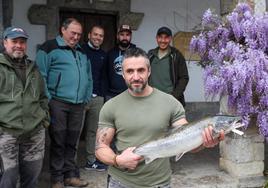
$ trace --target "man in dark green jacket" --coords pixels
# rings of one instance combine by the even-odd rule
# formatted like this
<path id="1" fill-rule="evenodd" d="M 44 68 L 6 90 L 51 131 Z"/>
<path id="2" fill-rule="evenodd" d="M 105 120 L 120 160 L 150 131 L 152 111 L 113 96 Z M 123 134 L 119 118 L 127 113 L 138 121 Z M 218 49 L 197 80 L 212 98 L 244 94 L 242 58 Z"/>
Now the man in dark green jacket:
<path id="1" fill-rule="evenodd" d="M 3 36 L 4 52 L 0 54 L 0 188 L 16 188 L 17 180 L 18 176 L 20 176 L 20 188 L 37 188 L 37 180 L 41 171 L 44 153 L 45 133 L 44 127 L 49 126 L 48 105 L 48 101 L 45 92 L 44 81 L 35 64 L 35 63 L 27 59 L 26 52 L 28 35 L 26 33 L 23 29 L 14 27 L 9 27 L 4 32 Z"/>
<path id="2" fill-rule="evenodd" d="M 181 53 L 175 48 L 170 46 L 172 38 L 172 33 L 170 29 L 166 27 L 162 27 L 157 30 L 156 40 L 159 46 L 149 51 L 148 54 L 150 60 L 151 66 L 151 75 L 149 79 L 149 82 L 151 86 L 156 88 L 162 91 L 173 95 L 176 99 L 180 101 L 183 106 L 185 106 L 184 92 L 188 83 L 189 79 L 188 72 L 186 64 L 185 59 Z"/>

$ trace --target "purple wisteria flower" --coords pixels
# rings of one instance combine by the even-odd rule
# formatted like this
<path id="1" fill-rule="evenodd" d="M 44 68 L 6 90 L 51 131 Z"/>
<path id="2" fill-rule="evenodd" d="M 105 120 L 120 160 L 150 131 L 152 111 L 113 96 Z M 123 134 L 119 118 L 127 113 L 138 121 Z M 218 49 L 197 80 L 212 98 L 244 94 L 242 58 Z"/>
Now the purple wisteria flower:
<path id="1" fill-rule="evenodd" d="M 228 106 L 236 111 L 237 114 L 242 116 L 243 122 L 248 126 L 252 117 L 255 117 L 261 134 L 268 138 L 268 23 L 268 14 L 266 13 L 257 16 L 253 15 L 252 11 L 249 5 L 244 3 L 239 3 L 233 12 L 226 16 L 226 19 L 221 19 L 209 9 L 205 12 L 202 20 L 203 30 L 199 35 L 192 38 L 190 45 L 190 51 L 194 53 L 198 53 L 202 60 L 197 63 L 204 68 L 204 79 L 205 93 L 207 97 L 221 95 L 228 95 Z"/>

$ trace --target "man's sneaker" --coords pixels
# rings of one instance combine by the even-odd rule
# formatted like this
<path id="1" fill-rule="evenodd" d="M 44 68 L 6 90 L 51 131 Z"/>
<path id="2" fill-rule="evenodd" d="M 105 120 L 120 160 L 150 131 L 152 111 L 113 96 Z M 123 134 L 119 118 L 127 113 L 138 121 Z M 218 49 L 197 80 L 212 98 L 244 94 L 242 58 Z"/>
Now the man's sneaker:
<path id="1" fill-rule="evenodd" d="M 73 178 L 67 178 L 64 180 L 64 184 L 65 186 L 80 187 L 87 187 L 87 186 L 89 183 L 81 179 L 76 177 L 71 177 Z"/>
<path id="2" fill-rule="evenodd" d="M 85 169 L 88 170 L 95 170 L 100 172 L 103 171 L 107 170 L 107 166 L 104 164 L 98 161 L 94 161 L 93 163 L 87 162 L 85 166 Z"/>

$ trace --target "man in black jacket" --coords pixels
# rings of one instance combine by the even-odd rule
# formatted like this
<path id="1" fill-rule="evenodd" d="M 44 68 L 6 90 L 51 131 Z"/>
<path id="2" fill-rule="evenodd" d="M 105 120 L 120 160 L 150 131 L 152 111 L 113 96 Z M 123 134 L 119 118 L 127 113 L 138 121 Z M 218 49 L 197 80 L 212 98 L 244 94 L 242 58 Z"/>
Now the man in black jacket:
<path id="1" fill-rule="evenodd" d="M 104 74 L 104 69 L 107 59 L 107 55 L 105 51 L 100 48 L 104 40 L 104 34 L 105 36 L 104 28 L 100 25 L 94 25 L 91 29 L 88 34 L 88 43 L 84 44 L 82 47 L 87 56 L 90 60 L 93 80 L 93 89 L 92 98 L 86 106 L 85 119 L 84 123 L 85 129 L 86 153 L 86 157 L 87 161 L 85 167 L 86 170 L 91 170 L 102 171 L 106 170 L 107 166 L 102 163 L 95 158 L 95 146 L 96 132 L 98 124 L 99 114 L 104 102 L 104 92 L 106 84 L 106 78 Z"/>
<path id="2" fill-rule="evenodd" d="M 127 89 L 127 87 L 124 80 L 122 76 L 122 62 L 123 56 L 126 50 L 130 48 L 134 48 L 137 46 L 131 43 L 132 33 L 131 27 L 128 25 L 124 24 L 120 26 L 118 30 L 117 37 L 118 44 L 108 52 L 108 62 L 106 72 L 107 72 L 108 84 L 108 88 L 106 96 L 106 101 L 122 92 Z"/>
<path id="3" fill-rule="evenodd" d="M 180 101 L 183 106 L 185 106 L 185 101 L 183 92 L 184 92 L 188 83 L 189 79 L 188 72 L 185 60 L 182 54 L 175 48 L 170 46 L 172 38 L 172 33 L 170 29 L 166 27 L 162 27 L 157 30 L 156 40 L 159 46 L 154 49 L 149 50 L 148 55 L 150 60 L 151 66 L 151 75 L 149 79 L 150 85 L 164 92 L 171 94 Z"/>

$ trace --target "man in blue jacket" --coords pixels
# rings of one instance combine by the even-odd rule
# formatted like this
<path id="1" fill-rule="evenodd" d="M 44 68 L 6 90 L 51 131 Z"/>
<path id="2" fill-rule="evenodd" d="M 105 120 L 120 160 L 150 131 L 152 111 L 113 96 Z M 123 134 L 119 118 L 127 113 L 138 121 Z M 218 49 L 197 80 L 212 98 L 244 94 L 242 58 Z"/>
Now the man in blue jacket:
<path id="1" fill-rule="evenodd" d="M 46 84 L 48 97 L 50 99 L 49 103 L 51 119 L 51 125 L 49 129 L 50 139 L 51 137 L 50 154 L 50 164 L 52 188 L 63 188 L 64 186 L 82 187 L 86 187 L 88 183 L 80 179 L 79 174 L 79 170 L 76 164 L 75 158 L 77 151 L 77 145 L 80 135 L 82 127 L 83 115 L 85 104 L 91 99 L 93 85 L 92 81 L 91 68 L 89 60 L 82 50 L 78 43 L 82 33 L 82 26 L 75 18 L 68 18 L 62 23 L 61 30 L 61 35 L 57 36 L 55 39 L 47 41 L 41 46 L 37 54 L 36 60 Z"/>

